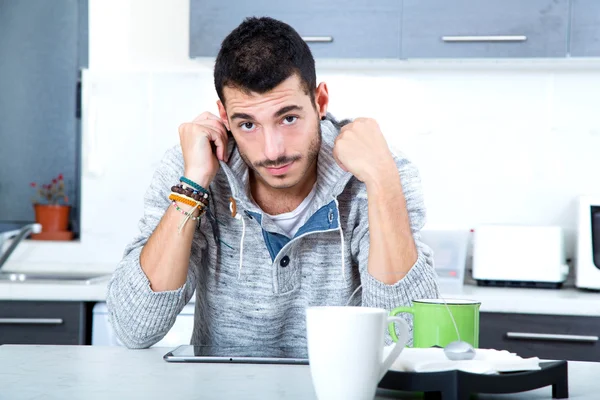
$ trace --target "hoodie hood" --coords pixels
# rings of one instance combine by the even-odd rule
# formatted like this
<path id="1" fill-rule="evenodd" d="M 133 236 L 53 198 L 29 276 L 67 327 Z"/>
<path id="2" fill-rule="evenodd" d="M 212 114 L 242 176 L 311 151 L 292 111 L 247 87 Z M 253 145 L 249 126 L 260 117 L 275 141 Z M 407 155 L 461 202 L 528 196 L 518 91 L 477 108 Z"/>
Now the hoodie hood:
<path id="1" fill-rule="evenodd" d="M 333 156 L 333 151 L 335 140 L 342 126 L 350 121 L 338 122 L 332 115 L 328 113 L 325 120 L 320 121 L 322 135 L 322 139 L 317 161 L 317 177 L 314 201 L 309 206 L 309 215 L 313 214 L 318 210 L 335 200 L 342 192 L 352 177 L 351 173 L 345 171 L 338 165 Z M 229 162 L 220 161 L 221 168 L 228 180 L 233 197 L 236 203 L 236 208 L 255 214 L 264 214 L 250 199 L 249 174 L 249 169 L 241 156 L 234 140 L 229 140 L 228 145 Z M 273 229 L 275 231 L 279 230 L 274 223 L 262 227 Z"/>

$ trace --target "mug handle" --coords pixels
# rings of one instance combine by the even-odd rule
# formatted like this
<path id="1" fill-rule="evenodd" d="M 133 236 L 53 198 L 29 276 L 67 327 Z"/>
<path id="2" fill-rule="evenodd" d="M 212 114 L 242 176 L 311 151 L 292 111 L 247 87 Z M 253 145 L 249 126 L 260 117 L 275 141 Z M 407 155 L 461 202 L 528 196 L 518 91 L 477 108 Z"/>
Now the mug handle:
<path id="1" fill-rule="evenodd" d="M 414 309 L 411 307 L 397 307 L 390 312 L 390 316 L 394 317 L 398 314 L 403 312 L 412 314 L 414 317 Z M 388 330 L 391 337 L 394 342 L 398 342 L 398 337 L 396 336 L 396 332 L 394 328 L 394 323 L 389 323 L 388 326 Z M 407 343 L 407 341 L 404 342 Z"/>
<path id="2" fill-rule="evenodd" d="M 409 328 L 407 322 L 402 318 L 393 316 L 389 316 L 387 319 L 389 324 L 394 327 L 394 323 L 398 325 L 400 333 L 400 338 L 396 338 L 395 344 L 393 348 L 387 358 L 382 362 L 381 369 L 379 379 L 380 381 L 382 379 L 403 350 L 409 338 Z"/>

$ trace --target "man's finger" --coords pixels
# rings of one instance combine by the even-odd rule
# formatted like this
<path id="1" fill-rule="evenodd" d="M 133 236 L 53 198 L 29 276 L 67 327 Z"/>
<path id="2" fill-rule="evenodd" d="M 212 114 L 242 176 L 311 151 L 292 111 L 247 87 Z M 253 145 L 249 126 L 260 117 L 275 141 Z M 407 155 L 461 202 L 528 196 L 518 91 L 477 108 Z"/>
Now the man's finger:
<path id="1" fill-rule="evenodd" d="M 336 162 L 340 167 L 340 168 L 346 172 L 348 172 L 347 168 L 343 165 L 343 164 L 334 153 L 334 158 Z"/>
<path id="2" fill-rule="evenodd" d="M 219 120 L 220 122 L 220 118 L 217 116 L 209 112 L 203 112 L 203 113 L 194 118 L 192 122 L 196 123 L 201 121 L 208 120 Z"/>
<path id="3" fill-rule="evenodd" d="M 348 170 L 347 169 L 339 159 L 337 155 L 339 147 L 334 146 L 334 148 L 332 154 L 336 162 L 344 171 L 348 172 Z"/>
<path id="4" fill-rule="evenodd" d="M 208 126 L 221 132 L 225 135 L 227 135 L 227 130 L 225 126 L 220 119 L 216 120 L 212 119 L 207 119 L 196 122 L 198 125 Z"/>
<path id="5" fill-rule="evenodd" d="M 219 120 L 220 121 L 210 120 L 203 120 L 199 125 L 211 129 L 218 133 L 221 137 L 221 140 L 225 147 L 222 149 L 223 153 L 223 157 L 225 157 L 226 150 L 226 146 L 228 141 L 228 136 L 226 128 L 223 123 Z M 224 158 L 219 158 L 224 161 L 228 162 L 228 159 Z"/>
<path id="6" fill-rule="evenodd" d="M 226 150 L 226 146 L 227 142 L 226 139 L 220 131 L 210 126 L 205 125 L 201 126 L 198 124 L 197 129 L 201 130 L 205 134 L 209 140 L 215 144 L 216 148 L 216 155 L 219 160 L 224 160 Z"/>

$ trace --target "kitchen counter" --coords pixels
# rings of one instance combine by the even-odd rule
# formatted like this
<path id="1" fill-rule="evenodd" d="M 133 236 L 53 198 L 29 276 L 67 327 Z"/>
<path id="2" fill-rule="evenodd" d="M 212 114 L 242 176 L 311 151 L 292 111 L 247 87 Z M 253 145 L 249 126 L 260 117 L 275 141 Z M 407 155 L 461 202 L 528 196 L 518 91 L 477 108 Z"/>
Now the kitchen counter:
<path id="1" fill-rule="evenodd" d="M 552 289 L 506 288 L 479 287 L 470 285 L 465 285 L 461 293 L 442 293 L 446 299 L 458 298 L 476 300 L 481 302 L 481 312 L 517 313 L 562 315 L 600 316 L 600 292 L 590 292 L 572 288 Z M 108 279 L 101 282 L 89 285 L 73 283 L 14 283 L 0 282 L 0 300 L 94 301 L 99 302 L 105 301 Z"/>
<path id="2" fill-rule="evenodd" d="M 316 399 L 308 366 L 302 365 L 211 364 L 187 363 L 167 363 L 161 358 L 170 348 L 155 348 L 140 350 L 131 350 L 121 347 L 79 346 L 20 346 L 6 345 L 0 347 L 0 397 L 15 400 L 30 400 L 42 398 L 79 399 L 119 399 L 132 398 L 165 400 L 169 398 L 184 399 L 196 398 L 225 400 L 230 399 Z M 596 398 L 600 387 L 597 377 L 600 373 L 600 363 L 569 362 L 569 383 L 570 399 L 585 399 Z M 547 387 L 532 391 L 510 395 L 480 395 L 478 399 L 551 399 L 551 388 Z M 398 398 L 399 393 L 386 390 L 379 390 L 376 399 Z M 422 398 L 403 393 L 402 398 Z"/>
<path id="3" fill-rule="evenodd" d="M 476 300 L 481 302 L 480 312 L 513 313 L 560 315 L 593 316 L 600 316 L 600 292 L 591 292 L 573 288 L 551 289 L 509 288 L 483 287 L 465 285 L 461 293 L 443 294 L 448 299 L 455 298 Z"/>
<path id="4" fill-rule="evenodd" d="M 101 282 L 87 285 L 82 283 L 71 283 L 67 282 L 61 283 L 18 283 L 0 282 L 0 300 L 29 300 L 52 301 L 82 301 L 97 302 L 105 301 L 108 283 L 108 279 Z"/>
<path id="5" fill-rule="evenodd" d="M 62 263 L 57 264 L 49 263 L 24 263 L 8 262 L 1 271 L 16 273 L 42 273 L 46 274 L 59 273 L 70 273 L 88 275 L 106 275 L 106 279 L 98 279 L 92 284 L 86 284 L 82 282 L 70 282 L 66 281 L 60 282 L 53 281 L 45 282 L 18 282 L 0 281 L 0 300 L 29 300 L 52 301 L 105 301 L 108 282 L 115 266 L 89 263 Z"/>

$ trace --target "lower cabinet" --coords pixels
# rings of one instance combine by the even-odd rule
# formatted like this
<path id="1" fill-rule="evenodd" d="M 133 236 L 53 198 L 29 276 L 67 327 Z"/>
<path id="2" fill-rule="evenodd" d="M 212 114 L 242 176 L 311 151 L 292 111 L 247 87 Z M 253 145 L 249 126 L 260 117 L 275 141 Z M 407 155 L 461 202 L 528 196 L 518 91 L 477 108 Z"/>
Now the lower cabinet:
<path id="1" fill-rule="evenodd" d="M 542 359 L 555 359 L 577 361 L 600 361 L 600 317 L 544 315 L 482 312 L 480 316 L 480 334 L 479 347 L 511 351 L 522 357 L 538 357 Z M 0 301 L 0 344 L 81 345 L 90 345 L 92 333 L 92 310 L 95 303 L 67 301 Z"/>
<path id="2" fill-rule="evenodd" d="M 580 361 L 600 361 L 600 317 L 549 315 L 515 314 L 511 313 L 482 313 L 480 317 L 480 334 L 479 347 L 511 351 L 524 358 L 535 357 L 542 359 Z"/>
<path id="3" fill-rule="evenodd" d="M 78 345 L 87 345 L 91 344 L 92 303 L 63 301 L 0 301 L 0 344 Z"/>

